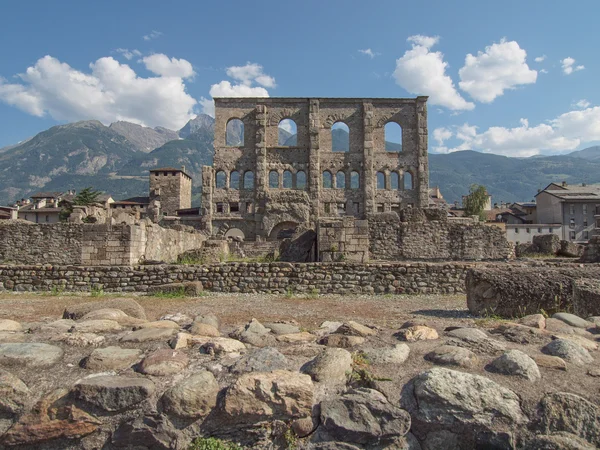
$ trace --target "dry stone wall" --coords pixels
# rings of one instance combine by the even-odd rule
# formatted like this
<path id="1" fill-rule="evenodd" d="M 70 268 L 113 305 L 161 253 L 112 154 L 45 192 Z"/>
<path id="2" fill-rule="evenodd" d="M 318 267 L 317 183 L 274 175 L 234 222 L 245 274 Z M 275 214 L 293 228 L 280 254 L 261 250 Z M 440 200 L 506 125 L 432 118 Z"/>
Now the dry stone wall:
<path id="1" fill-rule="evenodd" d="M 235 263 L 204 265 L 158 265 L 126 267 L 39 266 L 0 266 L 0 288 L 18 291 L 49 291 L 55 287 L 67 290 L 88 291 L 92 286 L 99 287 L 108 292 L 146 292 L 151 286 L 182 281 L 200 281 L 206 290 L 218 292 L 269 293 L 284 293 L 289 292 L 350 294 L 348 293 L 399 293 L 414 294 L 419 293 L 442 294 L 464 292 L 466 272 L 473 264 L 457 263 L 448 264 L 428 263 L 384 263 L 378 264 L 326 263 L 290 264 L 292 263 Z"/>

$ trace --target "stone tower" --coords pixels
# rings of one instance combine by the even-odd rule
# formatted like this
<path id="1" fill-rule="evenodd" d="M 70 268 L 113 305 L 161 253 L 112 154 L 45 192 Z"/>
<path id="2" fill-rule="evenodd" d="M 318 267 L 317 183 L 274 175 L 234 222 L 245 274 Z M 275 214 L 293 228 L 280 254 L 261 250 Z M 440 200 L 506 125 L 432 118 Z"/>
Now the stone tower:
<path id="1" fill-rule="evenodd" d="M 191 207 L 191 201 L 192 179 L 185 171 L 184 166 L 180 169 L 172 168 L 159 168 L 150 170 L 150 204 L 155 200 L 160 201 L 161 214 L 164 216 L 172 216 L 176 215 L 176 210 L 183 209 Z"/>

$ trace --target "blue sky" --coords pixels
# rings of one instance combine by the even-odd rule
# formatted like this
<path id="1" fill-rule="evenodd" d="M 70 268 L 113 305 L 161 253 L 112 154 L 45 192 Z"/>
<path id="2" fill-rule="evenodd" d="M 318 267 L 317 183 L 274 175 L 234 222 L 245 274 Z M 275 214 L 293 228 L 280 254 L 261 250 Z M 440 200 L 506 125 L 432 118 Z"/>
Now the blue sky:
<path id="1" fill-rule="evenodd" d="M 600 4 L 597 0 L 571 2 L 544 0 L 490 2 L 478 0 L 406 2 L 397 1 L 364 1 L 242 2 L 158 1 L 100 2 L 4 2 L 0 7 L 0 146 L 13 144 L 51 126 L 75 120 L 98 119 L 106 124 L 121 119 L 153 126 L 180 127 L 197 113 L 211 111 L 211 95 L 258 95 L 308 97 L 412 97 L 418 94 L 429 95 L 430 152 L 446 152 L 469 149 L 513 156 L 566 153 L 600 142 L 600 57 L 600 34 L 597 30 Z"/>

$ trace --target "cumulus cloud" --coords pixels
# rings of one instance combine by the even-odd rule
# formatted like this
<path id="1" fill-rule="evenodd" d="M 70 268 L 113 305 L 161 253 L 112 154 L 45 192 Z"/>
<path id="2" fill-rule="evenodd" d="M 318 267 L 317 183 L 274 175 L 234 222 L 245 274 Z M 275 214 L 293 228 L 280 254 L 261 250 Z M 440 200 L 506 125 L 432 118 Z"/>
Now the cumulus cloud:
<path id="1" fill-rule="evenodd" d="M 224 80 L 212 85 L 209 92 L 211 99 L 202 97 L 200 103 L 204 113 L 209 115 L 214 116 L 214 102 L 211 98 L 220 97 L 269 97 L 269 93 L 266 88 L 274 88 L 276 83 L 274 78 L 264 73 L 261 65 L 249 62 L 244 66 L 232 66 L 226 69 L 226 74 L 237 82 L 233 82 Z"/>
<path id="2" fill-rule="evenodd" d="M 539 73 L 546 74 L 549 72 L 545 69 L 541 69 L 540 68 Z"/>
<path id="3" fill-rule="evenodd" d="M 194 76 L 195 74 L 191 63 L 184 59 L 170 58 L 166 55 L 162 54 L 154 54 L 149 56 L 144 57 L 142 61 L 145 65 L 147 69 L 157 75 L 165 77 L 190 78 Z"/>
<path id="4" fill-rule="evenodd" d="M 186 93 L 183 78 L 174 76 L 140 77 L 126 64 L 121 64 L 112 57 L 103 57 L 89 65 L 90 72 L 79 71 L 51 56 L 45 56 L 18 76 L 20 82 L 12 83 L 0 78 L 0 100 L 35 116 L 49 115 L 55 119 L 71 121 L 76 120 L 97 119 L 106 124 L 119 120 L 124 120 L 147 126 L 163 126 L 174 129 L 178 129 L 194 116 L 194 107 L 197 101 Z"/>
<path id="5" fill-rule="evenodd" d="M 138 57 L 142 55 L 142 54 L 139 50 L 135 49 L 131 50 L 122 48 L 118 48 L 117 50 L 116 48 L 116 52 L 121 54 L 128 60 L 134 59 L 132 58 L 134 57 Z"/>
<path id="6" fill-rule="evenodd" d="M 576 71 L 584 70 L 585 66 L 583 65 L 575 65 L 576 60 L 574 58 L 568 57 L 560 61 L 562 66 L 563 73 L 567 75 L 569 75 Z"/>
<path id="7" fill-rule="evenodd" d="M 543 61 L 546 59 L 546 55 L 542 55 L 542 56 L 537 57 L 533 60 L 538 63 L 544 62 Z"/>
<path id="8" fill-rule="evenodd" d="M 159 31 L 154 30 L 150 33 L 148 34 L 143 36 L 143 38 L 145 41 L 149 41 L 155 39 L 156 39 L 163 35 L 163 33 Z"/>
<path id="9" fill-rule="evenodd" d="M 359 49 L 358 52 L 371 58 L 372 59 L 381 54 L 379 53 L 375 52 L 370 48 L 366 48 L 368 49 Z"/>
<path id="10" fill-rule="evenodd" d="M 433 137 L 437 142 L 439 145 L 443 145 L 444 142 L 452 137 L 452 131 L 447 128 L 443 127 L 439 128 L 436 128 L 433 132 Z"/>
<path id="11" fill-rule="evenodd" d="M 452 137 L 461 142 L 458 146 L 452 148 L 442 145 L 433 148 L 433 152 L 444 153 L 469 149 L 508 156 L 527 157 L 542 153 L 557 154 L 575 150 L 582 143 L 600 140 L 600 107 L 594 107 L 581 110 L 567 112 L 546 123 L 530 126 L 527 119 L 520 119 L 520 125 L 511 128 L 501 127 L 491 127 L 479 134 L 477 127 L 466 124 L 455 128 L 452 132 Z"/>
<path id="12" fill-rule="evenodd" d="M 580 100 L 572 105 L 572 106 L 577 108 L 584 109 L 588 108 L 591 104 L 590 102 L 585 99 L 582 99 Z"/>
<path id="13" fill-rule="evenodd" d="M 444 61 L 444 55 L 440 52 L 432 52 L 431 48 L 439 41 L 439 37 L 417 35 L 408 37 L 407 41 L 412 43 L 412 48 L 396 61 L 396 67 L 393 75 L 397 84 L 412 94 L 428 95 L 430 104 L 443 106 L 449 109 L 457 111 L 464 110 L 471 110 L 476 106 L 472 103 L 467 101 L 458 93 L 450 76 L 446 75 L 447 62 Z"/>
<path id="14" fill-rule="evenodd" d="M 505 90 L 514 89 L 520 85 L 535 83 L 537 79 L 537 72 L 529 68 L 526 62 L 526 53 L 516 41 L 508 41 L 504 40 L 486 47 L 484 52 L 479 51 L 477 55 L 467 54 L 464 65 L 459 71 L 460 80 L 459 87 L 474 99 L 484 103 L 490 103 L 496 98 L 504 94 Z"/>

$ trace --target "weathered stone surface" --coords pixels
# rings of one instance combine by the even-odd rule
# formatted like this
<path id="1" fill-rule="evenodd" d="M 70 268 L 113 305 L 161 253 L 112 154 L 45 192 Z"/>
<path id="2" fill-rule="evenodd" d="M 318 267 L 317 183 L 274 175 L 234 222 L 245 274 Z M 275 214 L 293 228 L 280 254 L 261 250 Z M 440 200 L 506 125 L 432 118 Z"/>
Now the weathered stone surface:
<path id="1" fill-rule="evenodd" d="M 491 330 L 490 333 L 502 335 L 507 341 L 523 344 L 541 344 L 547 342 L 550 336 L 543 330 L 514 323 L 505 323 Z"/>
<path id="2" fill-rule="evenodd" d="M 121 338 L 121 342 L 127 342 L 138 343 L 151 341 L 158 340 L 167 340 L 176 334 L 178 330 L 171 328 L 147 328 L 134 331 L 126 335 Z"/>
<path id="3" fill-rule="evenodd" d="M 19 332 L 4 332 L 0 331 L 0 343 L 7 343 L 24 342 L 25 340 L 25 333 Z"/>
<path id="4" fill-rule="evenodd" d="M 334 333 L 338 329 L 343 325 L 343 322 L 331 321 L 324 321 L 320 326 L 317 334 L 322 335 Z"/>
<path id="5" fill-rule="evenodd" d="M 523 317 L 517 321 L 518 323 L 533 328 L 544 329 L 546 320 L 542 314 L 532 314 Z"/>
<path id="6" fill-rule="evenodd" d="M 93 320 L 110 320 L 118 322 L 121 326 L 131 326 L 138 325 L 146 320 L 129 316 L 126 313 L 119 309 L 113 308 L 104 308 L 92 311 L 91 311 L 83 316 L 81 319 L 82 321 Z"/>
<path id="7" fill-rule="evenodd" d="M 180 443 L 186 441 L 184 435 L 172 425 L 170 421 L 165 418 L 158 415 L 154 416 L 145 415 L 121 424 L 111 436 L 111 447 L 130 449 L 141 449 L 168 450 L 176 448 L 182 448 Z"/>
<path id="8" fill-rule="evenodd" d="M 551 339 L 562 339 L 569 340 L 577 344 L 578 344 L 584 348 L 589 351 L 594 351 L 598 349 L 598 344 L 590 339 L 578 335 L 572 334 L 574 335 L 569 335 L 553 334 Z"/>
<path id="9" fill-rule="evenodd" d="M 239 328 L 230 334 L 230 337 L 249 344 L 259 347 L 272 346 L 275 342 L 274 336 L 269 334 L 270 330 L 262 325 L 259 321 L 253 318 L 249 323 Z"/>
<path id="10" fill-rule="evenodd" d="M 560 240 L 560 247 L 557 252 L 557 255 L 572 258 L 579 258 L 583 255 L 585 246 L 577 244 L 573 242 L 565 240 Z"/>
<path id="11" fill-rule="evenodd" d="M 375 335 L 376 331 L 370 328 L 359 323 L 353 321 L 349 321 L 342 324 L 335 332 L 337 334 L 342 334 L 346 335 L 355 336 L 366 337 Z"/>
<path id="12" fill-rule="evenodd" d="M 569 433 L 555 433 L 550 435 L 538 435 L 527 443 L 527 450 L 594 450 L 598 448 L 583 439 Z"/>
<path id="13" fill-rule="evenodd" d="M 401 364 L 405 362 L 410 353 L 409 345 L 402 343 L 387 347 L 381 347 L 365 349 L 363 350 L 368 360 L 372 364 Z"/>
<path id="14" fill-rule="evenodd" d="M 512 349 L 507 351 L 501 356 L 492 361 L 490 365 L 493 371 L 507 375 L 519 376 L 533 382 L 539 380 L 541 377 L 538 366 L 533 359 L 521 351 Z"/>
<path id="15" fill-rule="evenodd" d="M 300 327 L 295 322 L 291 323 L 287 322 L 269 322 L 264 324 L 265 327 L 270 329 L 273 334 L 279 335 L 300 333 Z"/>
<path id="16" fill-rule="evenodd" d="M 189 363 L 189 359 L 186 354 L 179 350 L 165 349 L 160 349 L 155 351 L 142 360 L 139 366 L 139 372 L 149 375 L 158 376 L 164 376 L 177 374 L 183 372 Z"/>
<path id="17" fill-rule="evenodd" d="M 265 347 L 251 350 L 249 351 L 237 361 L 233 365 L 230 369 L 232 373 L 261 372 L 269 372 L 275 370 L 287 370 L 289 365 L 287 358 L 276 349 L 271 347 Z"/>
<path id="18" fill-rule="evenodd" d="M 235 353 L 247 350 L 246 349 L 246 346 L 241 342 L 235 339 L 225 338 L 220 337 L 218 338 L 212 338 L 207 342 L 201 346 L 201 350 L 205 353 L 215 355 L 219 355 L 225 353 Z"/>
<path id="19" fill-rule="evenodd" d="M 279 250 L 279 260 L 287 262 L 310 262 L 310 254 L 316 242 L 316 232 L 313 230 L 305 230 L 301 234 L 292 236 L 291 238 L 285 239 L 281 242 Z"/>
<path id="20" fill-rule="evenodd" d="M 436 330 L 432 328 L 425 326 L 417 325 L 406 328 L 401 328 L 395 335 L 397 338 L 403 340 L 403 341 L 414 342 L 422 340 L 434 340 L 440 338 Z"/>
<path id="21" fill-rule="evenodd" d="M 411 413 L 413 421 L 413 430 L 428 432 L 433 429 L 448 429 L 460 434 L 466 442 L 481 430 L 490 430 L 492 426 L 496 429 L 502 424 L 509 428 L 527 423 L 528 419 L 521 408 L 519 396 L 511 391 L 484 377 L 442 368 L 433 368 L 416 376 L 404 389 L 401 402 L 402 407 Z"/>
<path id="22" fill-rule="evenodd" d="M 130 408 L 149 398 L 155 391 L 155 385 L 149 380 L 144 378 L 117 376 L 96 376 L 98 377 L 87 378 L 79 382 L 72 388 L 72 392 L 75 397 L 88 402 L 107 411 L 119 411 Z"/>
<path id="23" fill-rule="evenodd" d="M 364 343 L 366 339 L 364 337 L 356 336 L 350 336 L 339 334 L 331 334 L 325 336 L 319 340 L 319 344 L 324 345 L 329 347 L 346 348 L 350 348 Z"/>
<path id="24" fill-rule="evenodd" d="M 72 332 L 87 333 L 92 333 L 115 332 L 119 331 L 122 329 L 121 325 L 117 322 L 113 320 L 85 320 L 87 321 L 77 322 L 71 330 Z"/>
<path id="25" fill-rule="evenodd" d="M 582 328 L 584 329 L 593 326 L 594 324 L 580 317 L 573 314 L 561 312 L 553 314 L 552 318 L 560 320 L 564 322 L 570 326 L 578 328 Z"/>
<path id="26" fill-rule="evenodd" d="M 22 331 L 22 327 L 20 323 L 12 320 L 6 319 L 0 319 L 0 331 L 4 331 L 15 332 Z"/>
<path id="27" fill-rule="evenodd" d="M 192 345 L 192 341 L 193 337 L 191 334 L 184 332 L 180 332 L 168 342 L 172 349 L 181 349 L 186 348 Z"/>
<path id="28" fill-rule="evenodd" d="M 321 403 L 321 426 L 335 439 L 363 445 L 389 444 L 408 433 L 411 422 L 410 415 L 405 411 L 391 404 L 387 400 L 380 392 L 370 389 L 354 389 L 336 399 L 326 400 Z"/>
<path id="29" fill-rule="evenodd" d="M 227 390 L 224 397 L 223 411 L 239 422 L 256 422 L 264 420 L 290 420 L 310 416 L 313 402 L 313 384 L 309 376 L 293 372 L 278 370 L 272 372 L 264 373 L 255 372 L 241 375 Z"/>
<path id="30" fill-rule="evenodd" d="M 97 347 L 103 345 L 106 340 L 106 337 L 93 333 L 84 333 L 76 332 L 74 333 L 63 333 L 59 335 L 53 336 L 50 339 L 51 342 L 62 342 L 70 346 L 79 347 Z"/>
<path id="31" fill-rule="evenodd" d="M 180 294 L 191 297 L 195 297 L 200 295 L 203 290 L 203 284 L 199 281 L 189 281 L 191 282 L 174 283 L 152 286 L 147 290 L 150 295 L 163 294 Z"/>
<path id="32" fill-rule="evenodd" d="M 445 365 L 469 368 L 475 367 L 479 362 L 477 355 L 467 348 L 449 345 L 442 345 L 425 355 L 425 359 L 439 365 Z"/>
<path id="33" fill-rule="evenodd" d="M 566 371 L 567 369 L 566 362 L 561 358 L 556 356 L 544 355 L 538 355 L 533 357 L 533 359 L 539 367 L 550 369 L 561 370 Z"/>
<path id="34" fill-rule="evenodd" d="M 0 413 L 16 414 L 22 411 L 22 410 L 26 404 L 29 393 L 29 390 L 23 381 L 7 371 L 0 369 Z"/>
<path id="35" fill-rule="evenodd" d="M 568 432 L 580 437 L 595 445 L 600 446 L 600 410 L 598 406 L 575 394 L 560 392 L 546 394 L 541 401 L 538 409 L 539 419 L 539 425 L 542 431 L 546 434 L 554 432 Z"/>
<path id="36" fill-rule="evenodd" d="M 189 332 L 194 335 L 206 336 L 211 337 L 219 337 L 220 333 L 218 329 L 211 325 L 203 323 L 198 322 L 194 322 L 189 329 Z"/>
<path id="37" fill-rule="evenodd" d="M 592 357 L 587 350 L 577 343 L 564 339 L 558 339 L 551 342 L 542 348 L 542 352 L 553 356 L 557 356 L 572 364 L 579 366 L 583 366 L 594 361 Z"/>
<path id="38" fill-rule="evenodd" d="M 43 343 L 6 343 L 0 345 L 0 365 L 7 366 L 19 366 L 31 368 L 39 368 L 50 367 L 57 363 L 63 356 L 63 350 L 59 347 Z"/>
<path id="39" fill-rule="evenodd" d="M 278 342 L 290 344 L 302 343 L 306 343 L 315 341 L 316 337 L 312 334 L 306 331 L 302 332 L 289 334 L 284 334 L 276 336 L 276 341 Z"/>
<path id="40" fill-rule="evenodd" d="M 77 323 L 71 319 L 60 319 L 40 326 L 37 331 L 48 333 L 67 332 Z"/>
<path id="41" fill-rule="evenodd" d="M 109 346 L 111 347 L 102 348 L 94 350 L 84 363 L 85 368 L 92 370 L 104 371 L 109 370 L 119 370 L 128 368 L 140 361 L 141 357 L 141 350 L 137 349 L 125 349 L 115 346 Z"/>
<path id="42" fill-rule="evenodd" d="M 201 314 L 203 315 L 198 315 L 194 318 L 194 322 L 198 323 L 202 323 L 210 325 L 218 329 L 220 328 L 220 322 L 218 318 L 213 314 Z"/>
<path id="43" fill-rule="evenodd" d="M 497 354 L 505 350 L 505 346 L 503 343 L 489 337 L 481 330 L 474 328 L 460 328 L 447 332 L 447 334 L 454 339 L 449 339 L 448 343 L 455 346 L 465 347 L 480 353 Z"/>
<path id="44" fill-rule="evenodd" d="M 310 375 L 314 381 L 320 382 L 337 383 L 345 383 L 348 374 L 352 369 L 352 355 L 346 350 L 338 348 L 327 348 L 319 355 L 302 366 L 301 372 Z"/>
<path id="45" fill-rule="evenodd" d="M 159 318 L 159 320 L 168 320 L 176 323 L 181 327 L 185 327 L 191 325 L 193 321 L 192 318 L 182 313 L 174 313 L 170 314 L 166 314 Z"/>
<path id="46" fill-rule="evenodd" d="M 157 321 L 151 321 L 142 323 L 137 326 L 136 325 L 136 329 L 140 329 L 155 328 L 159 329 L 162 328 L 169 328 L 177 330 L 180 328 L 179 324 L 173 321 L 167 320 L 159 320 Z"/>
<path id="47" fill-rule="evenodd" d="M 573 282 L 573 312 L 581 317 L 596 316 L 600 315 L 600 281 L 596 278 L 581 278 L 583 279 L 578 279 Z M 594 248 L 598 249 L 597 242 Z"/>
<path id="48" fill-rule="evenodd" d="M 177 383 L 165 392 L 162 398 L 162 403 L 164 408 L 167 413 L 174 414 L 180 417 L 189 418 L 198 418 L 206 415 L 215 407 L 219 390 L 218 384 L 214 376 L 209 371 L 201 371 Z"/>
<path id="49" fill-rule="evenodd" d="M 92 311 L 109 308 L 112 309 L 119 309 L 129 316 L 140 319 L 146 319 L 145 311 L 139 303 L 132 299 L 128 298 L 117 298 L 108 300 L 72 305 L 68 306 L 63 313 L 63 319 L 72 319 L 77 320 L 82 318 L 87 314 Z"/>

